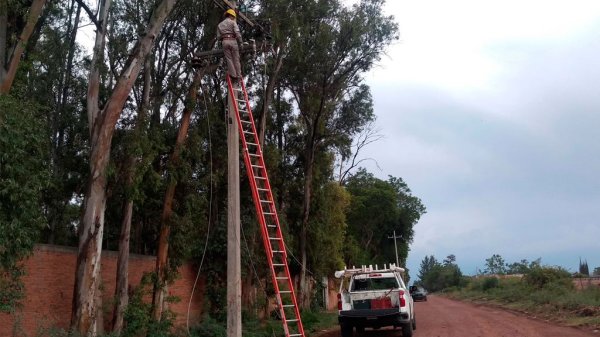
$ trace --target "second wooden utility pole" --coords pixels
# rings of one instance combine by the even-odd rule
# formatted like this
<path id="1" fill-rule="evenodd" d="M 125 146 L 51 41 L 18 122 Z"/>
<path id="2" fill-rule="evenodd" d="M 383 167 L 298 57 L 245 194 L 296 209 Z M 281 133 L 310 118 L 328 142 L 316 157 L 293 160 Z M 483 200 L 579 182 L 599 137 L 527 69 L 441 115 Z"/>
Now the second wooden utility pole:
<path id="1" fill-rule="evenodd" d="M 387 237 L 390 239 L 394 239 L 395 250 L 396 262 L 396 266 L 400 266 L 399 263 L 398 252 L 397 248 L 397 244 L 396 240 L 399 238 L 401 238 L 401 236 L 396 236 L 395 229 L 393 232 L 393 237 Z"/>

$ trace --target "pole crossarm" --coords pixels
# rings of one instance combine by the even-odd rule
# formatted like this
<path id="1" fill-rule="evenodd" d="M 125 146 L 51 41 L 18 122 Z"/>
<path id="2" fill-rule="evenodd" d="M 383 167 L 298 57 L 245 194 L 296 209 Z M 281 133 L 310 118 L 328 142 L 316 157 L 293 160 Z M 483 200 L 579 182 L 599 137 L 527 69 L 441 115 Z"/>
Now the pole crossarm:
<path id="1" fill-rule="evenodd" d="M 199 51 L 195 53 L 191 60 L 192 67 L 197 68 L 207 67 L 210 63 L 216 63 L 216 59 L 224 57 L 224 49 L 213 49 L 211 50 L 203 51 Z M 258 47 L 255 41 L 251 40 L 247 45 L 243 45 L 240 49 L 240 55 L 246 55 L 250 54 L 255 59 L 257 52 L 266 52 L 272 50 L 272 45 L 267 43 L 260 44 Z"/>

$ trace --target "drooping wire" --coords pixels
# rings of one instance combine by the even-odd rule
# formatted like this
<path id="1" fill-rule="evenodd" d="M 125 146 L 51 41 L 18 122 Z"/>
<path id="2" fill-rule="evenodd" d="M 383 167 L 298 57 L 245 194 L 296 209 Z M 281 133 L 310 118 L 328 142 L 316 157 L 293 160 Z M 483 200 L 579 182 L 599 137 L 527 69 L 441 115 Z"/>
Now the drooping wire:
<path id="1" fill-rule="evenodd" d="M 189 323 L 190 313 L 190 309 L 192 300 L 195 290 L 202 268 L 203 263 L 206 253 L 208 245 L 208 241 L 210 236 L 210 229 L 212 220 L 211 216 L 212 216 L 213 177 L 213 163 L 212 148 L 211 131 L 210 116 L 206 96 L 206 92 L 202 86 L 202 82 L 200 79 L 200 88 L 202 89 L 204 105 L 207 117 L 208 140 L 209 158 L 209 195 L 208 220 L 207 233 L 205 243 L 201 260 L 195 280 L 193 286 L 188 304 L 187 313 L 186 326 L 188 335 L 190 335 Z"/>
<path id="2" fill-rule="evenodd" d="M 284 240 L 284 244 L 286 247 L 286 249 L 289 254 L 300 266 L 302 268 L 302 264 L 293 254 L 288 245 L 287 245 Z M 311 272 L 307 267 L 303 268 L 306 271 L 312 276 L 315 276 L 315 274 Z"/>

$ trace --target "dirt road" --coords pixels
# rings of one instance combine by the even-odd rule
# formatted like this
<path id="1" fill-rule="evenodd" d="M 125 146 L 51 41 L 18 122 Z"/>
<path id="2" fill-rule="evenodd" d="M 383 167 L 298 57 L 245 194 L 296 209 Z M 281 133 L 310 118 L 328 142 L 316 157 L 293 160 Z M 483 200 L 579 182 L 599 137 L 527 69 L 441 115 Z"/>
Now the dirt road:
<path id="1" fill-rule="evenodd" d="M 428 302 L 415 302 L 415 309 L 418 329 L 414 331 L 414 337 L 588 337 L 592 336 L 600 337 L 600 333 L 586 331 L 565 327 L 561 327 L 541 321 L 520 316 L 513 313 L 497 309 L 460 302 L 430 295 Z M 360 336 L 369 337 L 401 337 L 401 330 L 368 330 Z M 321 337 L 340 337 L 340 329 L 317 335 Z M 356 332 L 354 336 L 359 336 Z"/>

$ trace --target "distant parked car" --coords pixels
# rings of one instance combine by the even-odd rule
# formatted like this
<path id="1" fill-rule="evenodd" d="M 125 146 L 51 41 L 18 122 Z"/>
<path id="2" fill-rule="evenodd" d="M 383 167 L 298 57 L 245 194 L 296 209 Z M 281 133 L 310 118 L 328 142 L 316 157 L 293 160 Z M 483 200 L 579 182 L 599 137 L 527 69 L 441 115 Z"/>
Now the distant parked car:
<path id="1" fill-rule="evenodd" d="M 410 293 L 414 301 L 427 301 L 427 292 L 423 287 L 415 286 L 411 286 L 410 289 Z"/>

